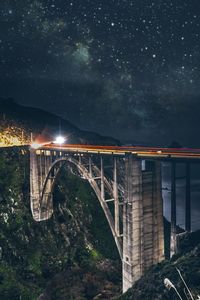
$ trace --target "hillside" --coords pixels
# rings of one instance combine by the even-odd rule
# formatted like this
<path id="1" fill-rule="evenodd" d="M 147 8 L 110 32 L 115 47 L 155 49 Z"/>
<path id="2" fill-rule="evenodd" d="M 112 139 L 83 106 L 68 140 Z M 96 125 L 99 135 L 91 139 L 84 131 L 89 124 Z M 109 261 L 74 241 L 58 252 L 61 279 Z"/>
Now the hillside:
<path id="1" fill-rule="evenodd" d="M 107 145 L 105 144 L 114 145 L 118 144 L 120 142 L 110 137 L 105 137 L 98 134 L 94 132 L 89 132 L 81 130 L 69 122 L 55 115 L 40 109 L 36 108 L 21 106 L 16 103 L 11 99 L 4 99 L 0 98 L 0 147 L 7 146 L 27 144 L 31 144 L 31 139 L 42 142 L 50 142 L 54 140 L 56 135 L 60 134 L 60 132 L 66 137 L 67 143 L 74 144 L 98 144 Z M 95 125 L 94 130 L 95 132 Z"/>
<path id="2" fill-rule="evenodd" d="M 107 222 L 99 203 L 89 185 L 82 179 L 75 176 L 66 168 L 59 177 L 53 194 L 54 208 L 54 215 L 49 221 L 36 223 L 33 219 L 30 210 L 28 164 L 29 156 L 18 148 L 0 149 L 0 202 L 1 206 L 0 217 L 1 221 L 0 232 L 0 300 L 35 300 L 41 295 L 40 299 L 47 300 L 86 299 L 111 299 L 115 296 L 120 294 L 121 282 L 121 268 L 118 253 Z"/>

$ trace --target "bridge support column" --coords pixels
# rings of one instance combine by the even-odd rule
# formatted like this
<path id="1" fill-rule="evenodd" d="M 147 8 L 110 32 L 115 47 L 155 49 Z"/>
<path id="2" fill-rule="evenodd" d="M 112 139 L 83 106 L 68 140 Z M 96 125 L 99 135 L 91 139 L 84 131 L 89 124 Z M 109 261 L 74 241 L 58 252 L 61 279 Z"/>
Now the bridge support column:
<path id="1" fill-rule="evenodd" d="M 177 163 L 173 162 L 171 164 L 171 229 L 170 248 L 170 257 L 172 257 L 177 251 L 177 244 L 176 225 L 176 164 Z"/>
<path id="2" fill-rule="evenodd" d="M 105 194 L 104 179 L 104 164 L 103 157 L 101 157 L 101 197 L 104 201 L 105 199 Z"/>
<path id="3" fill-rule="evenodd" d="M 51 162 L 51 155 L 50 151 L 44 151 L 32 149 L 30 151 L 30 195 L 31 209 L 33 217 L 36 221 L 40 221 L 49 219 L 53 213 L 53 209 L 51 189 L 51 182 L 52 178 L 50 176 L 45 183 L 45 180 L 49 170 Z"/>
<path id="4" fill-rule="evenodd" d="M 132 154 L 126 156 L 125 161 L 125 194 L 123 208 L 123 288 L 123 292 L 130 288 L 144 273 L 148 268 L 164 259 L 164 244 L 163 221 L 163 215 L 161 191 L 161 179 L 160 164 L 157 162 L 151 162 L 142 172 L 142 165 L 141 160 L 136 159 Z"/>
<path id="5" fill-rule="evenodd" d="M 115 231 L 118 237 L 120 236 L 119 219 L 119 202 L 118 191 L 117 174 L 117 161 L 116 157 L 114 157 L 113 168 L 113 187 L 114 203 L 114 215 L 115 227 Z"/>
<path id="6" fill-rule="evenodd" d="M 92 158 L 93 157 L 89 156 L 89 174 L 92 179 Z"/>
<path id="7" fill-rule="evenodd" d="M 185 214 L 185 230 L 189 232 L 191 231 L 191 199 L 190 182 L 190 163 L 186 163 L 186 191 Z"/>

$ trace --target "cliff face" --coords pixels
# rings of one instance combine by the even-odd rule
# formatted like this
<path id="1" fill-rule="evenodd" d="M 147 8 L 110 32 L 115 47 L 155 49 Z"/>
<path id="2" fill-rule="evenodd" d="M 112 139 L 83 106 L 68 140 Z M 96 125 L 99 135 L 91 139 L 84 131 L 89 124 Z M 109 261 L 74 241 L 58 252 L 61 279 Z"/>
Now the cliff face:
<path id="1" fill-rule="evenodd" d="M 105 137 L 98 134 L 94 132 L 83 131 L 78 128 L 69 122 L 57 116 L 37 108 L 25 107 L 17 104 L 11 99 L 0 99 L 0 147 L 9 146 L 17 146 L 26 144 L 30 144 L 32 139 L 42 142 L 50 142 L 54 140 L 57 135 L 61 132 L 66 138 L 67 143 L 74 144 L 102 144 L 116 145 L 120 142 L 110 137 Z M 95 132 L 95 125 L 94 130 Z"/>
<path id="2" fill-rule="evenodd" d="M 5 300 L 35 300 L 41 295 L 40 299 L 54 299 L 58 300 L 71 299 L 110 299 L 120 293 L 121 267 L 117 251 L 109 228 L 97 199 L 87 183 L 73 175 L 66 169 L 58 179 L 54 193 L 54 215 L 49 221 L 38 223 L 33 221 L 30 211 L 29 202 L 29 157 L 24 151 L 17 149 L 0 150 L 0 201 L 1 207 L 0 216 L 1 220 L 0 233 L 0 299 Z"/>

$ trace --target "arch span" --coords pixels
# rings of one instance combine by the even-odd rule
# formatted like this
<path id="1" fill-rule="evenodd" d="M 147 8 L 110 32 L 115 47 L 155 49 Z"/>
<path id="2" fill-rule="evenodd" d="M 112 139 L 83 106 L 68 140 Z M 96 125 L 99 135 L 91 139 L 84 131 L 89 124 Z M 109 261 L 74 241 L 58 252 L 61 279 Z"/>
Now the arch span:
<path id="1" fill-rule="evenodd" d="M 53 212 L 52 192 L 58 173 L 64 164 L 72 164 L 85 179 L 89 182 L 95 193 L 105 214 L 122 260 L 122 267 L 123 289 L 124 292 L 134 284 L 144 273 L 151 266 L 163 260 L 164 254 L 163 219 L 161 182 L 161 170 L 159 162 L 152 161 L 144 169 L 141 160 L 132 153 L 125 154 L 120 157 L 109 152 L 93 152 L 93 149 L 84 152 L 81 148 L 73 152 L 69 149 L 39 149 L 30 149 L 30 190 L 31 206 L 33 217 L 36 221 L 40 221 L 49 219 Z M 112 173 L 106 178 L 103 171 L 109 166 L 104 166 L 104 162 L 111 162 L 111 169 Z M 123 210 L 122 224 L 121 229 L 123 235 L 120 234 L 119 217 L 119 210 L 120 206 Z M 111 199 L 105 199 L 105 195 L 109 195 Z M 118 190 L 121 196 L 119 204 Z M 110 210 L 110 202 L 114 204 Z M 123 192 L 122 192 L 120 184 L 122 184 Z M 114 209 L 114 213 L 110 213 Z"/>
<path id="2" fill-rule="evenodd" d="M 40 197 L 36 198 L 32 198 L 32 203 L 31 207 L 33 216 L 36 221 L 41 221 L 49 219 L 53 213 L 53 205 L 52 192 L 55 185 L 56 179 L 62 167 L 66 164 L 71 164 L 75 166 L 82 177 L 86 179 L 90 184 L 96 195 L 103 210 L 109 225 L 117 247 L 121 259 L 122 257 L 122 238 L 118 234 L 115 229 L 115 222 L 111 212 L 107 203 L 105 199 L 105 195 L 104 186 L 109 196 L 113 197 L 113 189 L 111 185 L 107 179 L 102 172 L 96 165 L 95 167 L 96 171 L 100 176 L 97 178 L 101 180 L 101 188 L 97 183 L 96 178 L 92 176 L 92 174 L 81 162 L 74 158 L 69 156 L 65 157 L 60 157 L 51 162 L 47 159 L 46 164 L 46 174 L 43 174 L 41 170 L 37 172 L 39 175 L 43 175 L 43 180 L 40 178 L 38 178 L 40 183 L 41 191 L 36 194 Z"/>

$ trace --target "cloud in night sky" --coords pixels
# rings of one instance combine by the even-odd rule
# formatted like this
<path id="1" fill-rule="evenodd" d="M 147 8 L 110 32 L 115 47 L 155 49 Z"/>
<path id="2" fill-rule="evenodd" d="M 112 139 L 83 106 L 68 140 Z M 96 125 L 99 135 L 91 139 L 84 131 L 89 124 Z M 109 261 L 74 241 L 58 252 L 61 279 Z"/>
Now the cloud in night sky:
<path id="1" fill-rule="evenodd" d="M 198 1 L 170 0 L 156 1 L 132 0 L 75 0 L 71 1 L 57 0 L 20 1 L 12 0 L 5 0 L 0 2 L 0 62 L 1 96 L 14 98 L 19 102 L 27 105 L 38 106 L 60 114 L 82 128 L 110 135 L 126 140 L 150 143 L 165 144 L 175 139 L 186 145 L 199 145 L 195 138 L 199 133 L 196 124 L 200 115 L 199 89 L 200 83 L 199 63 L 200 59 L 199 49 L 200 27 L 200 5 Z"/>

